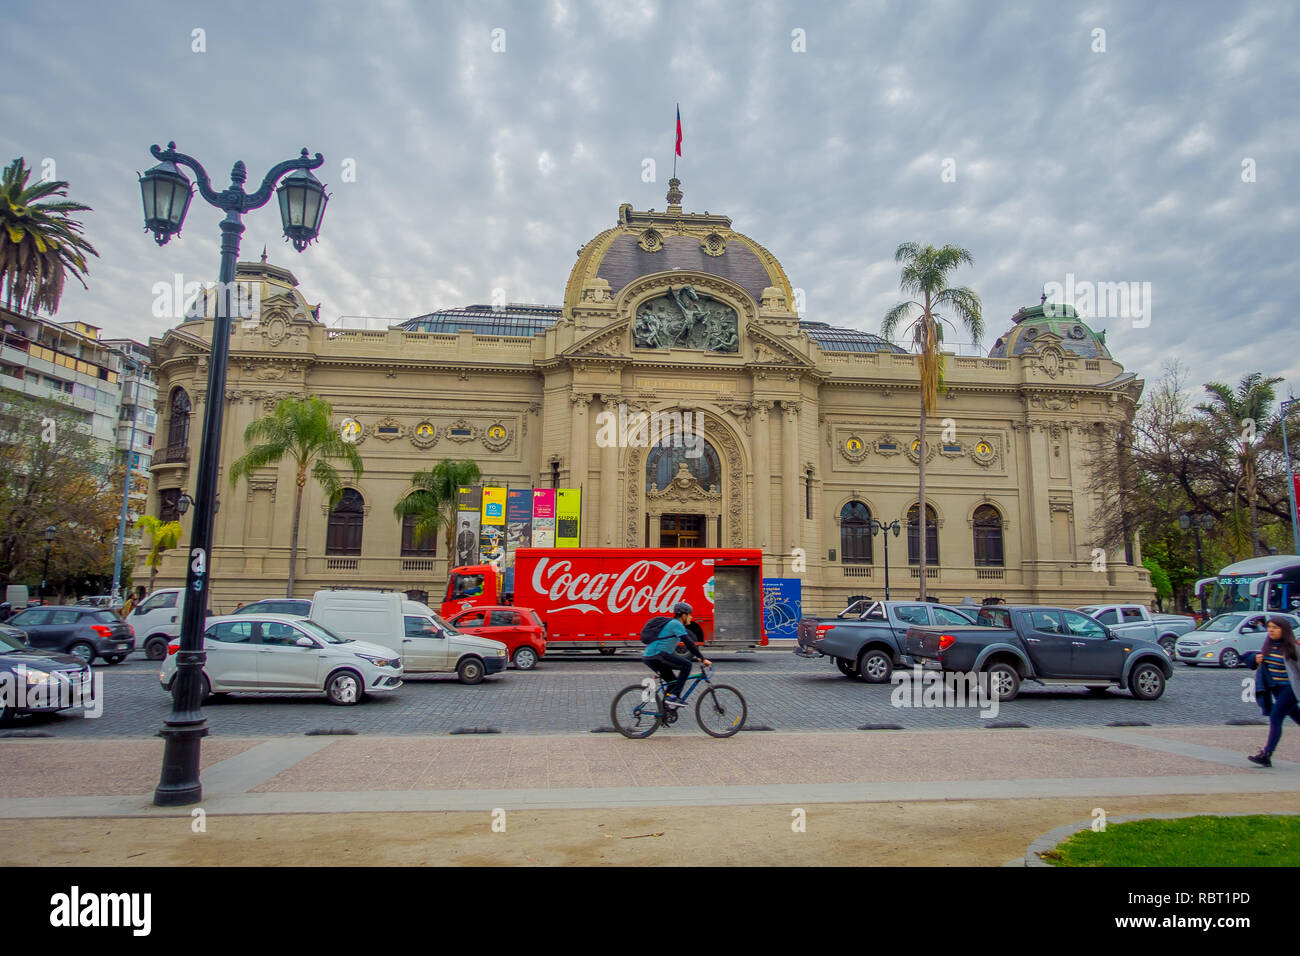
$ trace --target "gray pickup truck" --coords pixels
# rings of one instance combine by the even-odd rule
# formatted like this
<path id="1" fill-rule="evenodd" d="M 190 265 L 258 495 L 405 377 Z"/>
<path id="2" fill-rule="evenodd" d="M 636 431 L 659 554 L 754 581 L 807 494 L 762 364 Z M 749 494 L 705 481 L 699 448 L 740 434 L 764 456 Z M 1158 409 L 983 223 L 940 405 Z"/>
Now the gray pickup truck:
<path id="1" fill-rule="evenodd" d="M 1116 633 L 1129 636 L 1135 639 L 1158 643 L 1172 659 L 1178 638 L 1196 629 L 1196 620 L 1190 616 L 1166 614 L 1153 614 L 1146 607 L 1136 604 L 1116 604 L 1084 606 L 1076 609 L 1100 622 Z"/>
<path id="2" fill-rule="evenodd" d="M 1155 700 L 1163 694 L 1167 680 L 1172 677 L 1172 663 L 1159 645 L 1119 634 L 1078 611 L 1042 606 L 998 606 L 980 608 L 975 625 L 952 627 L 912 627 L 905 633 L 905 651 L 923 665 L 959 673 L 988 673 L 992 689 L 1000 701 L 1013 700 L 1025 679 L 1048 685 L 1085 685 L 1090 692 L 1102 693 L 1112 686 L 1127 689 L 1138 699 Z"/>
<path id="3" fill-rule="evenodd" d="M 968 625 L 974 622 L 979 606 L 955 606 L 926 602 L 874 601 L 852 605 L 833 619 L 804 618 L 800 623 L 795 655 L 807 658 L 832 657 L 841 673 L 846 677 L 873 683 L 888 683 L 896 666 L 911 667 L 913 662 L 903 649 L 903 640 L 909 626 L 927 626 Z"/>

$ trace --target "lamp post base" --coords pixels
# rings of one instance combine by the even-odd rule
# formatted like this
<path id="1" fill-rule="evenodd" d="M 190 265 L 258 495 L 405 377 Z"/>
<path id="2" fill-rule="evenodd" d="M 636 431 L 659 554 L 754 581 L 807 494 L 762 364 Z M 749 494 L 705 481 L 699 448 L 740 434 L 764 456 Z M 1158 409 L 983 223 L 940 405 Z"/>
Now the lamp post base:
<path id="1" fill-rule="evenodd" d="M 161 807 L 183 806 L 200 802 L 202 798 L 202 788 L 199 778 L 200 750 L 200 739 L 208 734 L 205 720 L 199 724 L 182 727 L 164 727 L 160 734 L 166 739 L 161 780 L 154 793 L 154 805 Z"/>

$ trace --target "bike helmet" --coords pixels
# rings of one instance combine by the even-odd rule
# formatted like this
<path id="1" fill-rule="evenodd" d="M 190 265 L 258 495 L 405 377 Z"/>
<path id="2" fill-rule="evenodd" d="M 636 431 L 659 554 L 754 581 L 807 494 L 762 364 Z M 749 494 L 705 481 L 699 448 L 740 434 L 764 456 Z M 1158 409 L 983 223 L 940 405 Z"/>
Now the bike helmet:
<path id="1" fill-rule="evenodd" d="M 677 602 L 672 609 L 672 614 L 675 616 L 679 616 L 683 614 L 689 614 L 693 613 L 693 609 L 691 605 L 685 602 Z"/>

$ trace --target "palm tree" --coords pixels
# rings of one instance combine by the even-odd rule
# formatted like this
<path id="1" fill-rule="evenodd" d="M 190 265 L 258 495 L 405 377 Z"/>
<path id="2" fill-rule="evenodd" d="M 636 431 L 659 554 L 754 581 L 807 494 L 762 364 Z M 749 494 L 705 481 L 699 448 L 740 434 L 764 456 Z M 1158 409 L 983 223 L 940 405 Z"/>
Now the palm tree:
<path id="1" fill-rule="evenodd" d="M 332 422 L 333 410 L 329 402 L 316 396 L 307 399 L 285 398 L 278 402 L 273 413 L 250 423 L 244 433 L 245 446 L 253 446 L 231 465 L 230 476 L 231 486 L 237 485 L 238 479 L 266 466 L 277 464 L 287 457 L 294 464 L 296 480 L 288 579 L 285 596 L 293 598 L 302 500 L 309 472 L 327 495 L 332 506 L 343 495 L 344 485 L 338 471 L 328 459 L 341 459 L 357 479 L 363 472 L 362 459 L 354 445 L 344 440 Z"/>
<path id="2" fill-rule="evenodd" d="M 919 351 L 921 404 L 919 460 L 919 564 L 920 600 L 926 598 L 926 439 L 926 417 L 935 414 L 937 397 L 943 386 L 942 323 L 953 324 L 940 310 L 948 311 L 961 322 L 977 346 L 984 333 L 980 299 L 974 291 L 966 287 L 952 288 L 947 286 L 948 274 L 963 264 L 974 265 L 970 251 L 949 244 L 940 249 L 915 243 L 902 243 L 896 250 L 895 261 L 904 263 L 900 277 L 900 290 L 914 298 L 897 304 L 887 312 L 882 323 L 882 336 L 892 341 L 900 323 L 919 310 L 909 327 L 913 344 Z"/>
<path id="3" fill-rule="evenodd" d="M 1258 556 L 1262 550 L 1259 537 L 1257 509 L 1257 461 L 1259 445 L 1265 434 L 1278 426 L 1278 420 L 1270 417 L 1276 397 L 1273 386 L 1283 381 L 1281 377 L 1265 378 L 1262 372 L 1253 372 L 1243 376 L 1235 392 L 1227 385 L 1215 382 L 1207 383 L 1204 388 L 1211 394 L 1211 401 L 1196 406 L 1197 411 L 1207 416 L 1213 428 L 1224 437 L 1241 467 L 1241 482 L 1245 483 L 1250 512 L 1250 531 L 1252 556 Z"/>
<path id="4" fill-rule="evenodd" d="M 56 312 L 63 292 L 66 275 L 70 273 L 86 288 L 83 276 L 87 271 L 86 254 L 98 256 L 97 250 L 82 236 L 82 223 L 70 218 L 71 213 L 91 210 L 89 206 L 67 200 L 37 203 L 49 196 L 67 196 L 68 182 L 55 180 L 41 181 L 29 188 L 27 184 L 32 172 L 21 157 L 13 160 L 0 177 L 0 285 L 4 286 L 6 303 L 11 308 L 33 311 L 44 308 L 50 313 Z"/>
<path id="5" fill-rule="evenodd" d="M 441 528 L 445 534 L 449 570 L 453 565 L 455 552 L 456 518 L 460 486 L 473 485 L 481 481 L 481 471 L 474 461 L 443 459 L 431 468 L 413 473 L 412 480 L 415 489 L 397 503 L 393 514 L 400 519 L 410 516 L 416 517 L 414 529 L 417 539 L 436 534 Z"/>
<path id="6" fill-rule="evenodd" d="M 134 526 L 136 530 L 145 529 L 151 536 L 152 544 L 145 562 L 150 569 L 149 592 L 153 593 L 156 576 L 164 553 L 177 545 L 183 532 L 182 525 L 177 521 L 164 522 L 158 517 L 150 515 L 143 515 L 136 520 Z"/>

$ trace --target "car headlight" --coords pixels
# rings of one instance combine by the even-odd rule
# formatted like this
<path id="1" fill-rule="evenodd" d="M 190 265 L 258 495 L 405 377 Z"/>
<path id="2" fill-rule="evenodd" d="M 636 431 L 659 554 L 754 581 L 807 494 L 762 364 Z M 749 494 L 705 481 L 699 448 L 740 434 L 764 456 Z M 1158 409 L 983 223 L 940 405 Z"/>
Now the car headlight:
<path id="1" fill-rule="evenodd" d="M 502 657 L 506 656 L 506 651 L 503 647 L 502 649 L 495 650 L 493 656 Z"/>
<path id="2" fill-rule="evenodd" d="M 34 684 L 50 684 L 52 677 L 51 673 L 26 669 L 26 680 L 29 685 Z"/>
<path id="3" fill-rule="evenodd" d="M 379 667 L 387 667 L 396 666 L 397 662 L 391 659 L 360 653 L 356 653 L 356 656 L 373 664 Z"/>

